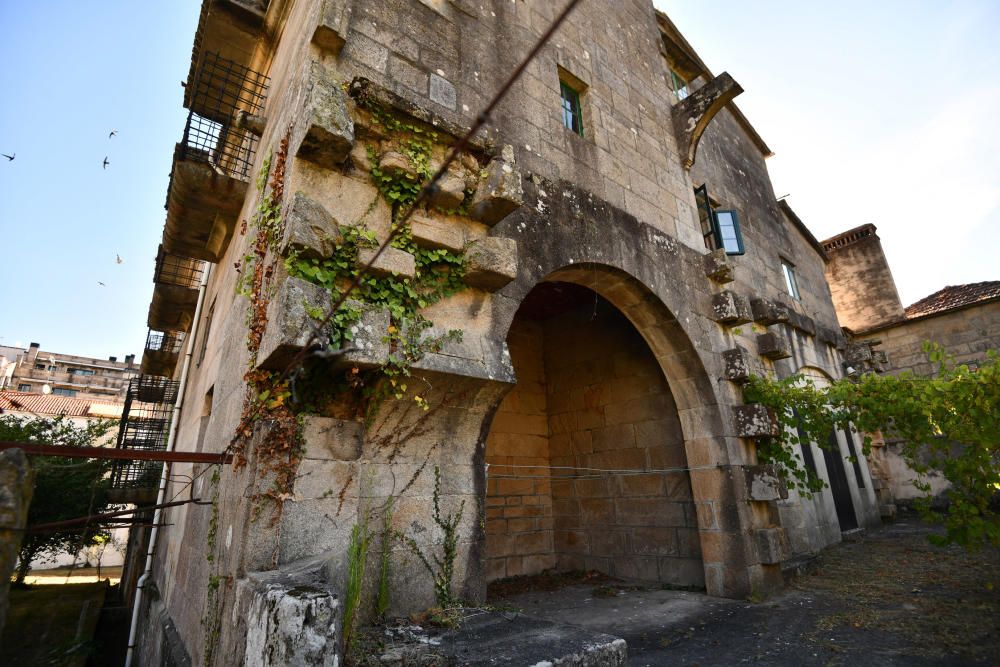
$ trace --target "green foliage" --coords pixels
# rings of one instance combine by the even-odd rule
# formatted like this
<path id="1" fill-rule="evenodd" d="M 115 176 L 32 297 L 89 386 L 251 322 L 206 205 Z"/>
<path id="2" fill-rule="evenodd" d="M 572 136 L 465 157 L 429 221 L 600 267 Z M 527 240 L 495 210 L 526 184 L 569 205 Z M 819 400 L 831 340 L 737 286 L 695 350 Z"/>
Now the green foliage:
<path id="1" fill-rule="evenodd" d="M 746 390 L 746 399 L 772 407 L 785 429 L 782 434 L 763 444 L 759 451 L 765 459 L 779 463 L 796 479 L 802 480 L 801 468 L 788 452 L 801 438 L 791 432 L 800 429 L 804 439 L 824 444 L 831 428 L 850 429 L 865 433 L 882 432 L 886 438 L 902 440 L 901 453 L 909 466 L 922 475 L 937 469 L 951 484 L 948 494 L 950 502 L 945 521 L 946 534 L 942 541 L 973 547 L 986 544 L 1000 545 L 1000 517 L 990 505 L 1000 489 L 1000 357 L 992 350 L 978 368 L 955 364 L 938 345 L 926 343 L 925 351 L 938 370 L 932 377 L 917 376 L 907 371 L 896 375 L 865 374 L 857 380 L 841 379 L 821 389 L 799 376 L 778 380 L 754 377 Z M 864 436 L 864 453 L 870 453 L 871 438 Z M 929 496 L 920 506 L 926 514 L 930 512 Z M 929 493 L 929 486 L 922 483 L 920 489 Z"/>
<path id="2" fill-rule="evenodd" d="M 368 550 L 372 535 L 368 527 L 368 517 L 366 512 L 362 512 L 360 521 L 353 526 L 347 552 L 348 560 L 348 575 L 344 601 L 343 632 L 345 653 L 349 656 L 353 654 L 358 609 L 359 609 L 366 568 Z"/>
<path id="3" fill-rule="evenodd" d="M 428 558 L 415 540 L 397 532 L 398 538 L 408 547 L 432 576 L 435 594 L 439 606 L 443 611 L 453 607 L 459 602 L 452 593 L 452 585 L 455 563 L 458 553 L 457 547 L 459 534 L 458 527 L 464 513 L 464 499 L 460 505 L 457 513 L 450 513 L 446 516 L 442 516 L 440 506 L 440 468 L 435 465 L 435 479 L 433 495 L 433 512 L 432 517 L 435 523 L 442 531 L 441 555 L 434 553 Z"/>
<path id="4" fill-rule="evenodd" d="M 393 533 L 391 527 L 393 512 L 394 497 L 390 496 L 383 507 L 379 557 L 380 567 L 375 606 L 375 615 L 377 619 L 384 619 L 390 605 L 390 586 L 391 554 Z"/>
<path id="5" fill-rule="evenodd" d="M 36 471 L 34 491 L 27 518 L 28 526 L 82 517 L 108 511 L 108 498 L 110 462 L 105 460 L 61 457 L 31 457 L 31 465 Z M 3 414 L 0 418 L 0 440 L 52 444 L 68 447 L 95 446 L 118 424 L 113 420 L 94 421 L 80 428 L 61 416 L 53 419 L 21 417 Z M 74 554 L 83 548 L 100 543 L 110 538 L 110 533 L 99 524 L 91 524 L 84 527 L 74 526 L 61 530 L 25 534 L 18 555 L 19 561 L 16 580 L 20 584 L 30 569 L 32 561 L 38 558 L 52 559 L 61 554 Z"/>

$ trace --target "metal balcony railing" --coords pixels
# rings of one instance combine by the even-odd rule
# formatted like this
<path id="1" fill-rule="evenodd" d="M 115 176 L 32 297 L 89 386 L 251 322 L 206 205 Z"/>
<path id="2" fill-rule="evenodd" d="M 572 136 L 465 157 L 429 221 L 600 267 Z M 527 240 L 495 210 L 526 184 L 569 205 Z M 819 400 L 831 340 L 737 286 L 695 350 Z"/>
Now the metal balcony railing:
<path id="1" fill-rule="evenodd" d="M 146 352 L 158 352 L 166 354 L 180 354 L 185 336 L 184 332 L 178 331 L 162 332 L 153 330 L 149 330 L 145 347 Z"/>
<path id="2" fill-rule="evenodd" d="M 218 173 L 248 181 L 258 138 L 248 130 L 234 128 L 235 115 L 241 111 L 256 115 L 261 110 L 269 83 L 269 78 L 233 61 L 223 58 L 216 53 L 209 52 L 204 55 L 193 83 L 190 108 L 181 145 L 181 159 L 206 162 Z"/>
<path id="3" fill-rule="evenodd" d="M 204 271 L 204 265 L 202 261 L 168 253 L 163 248 L 161 243 L 158 249 L 154 273 L 154 283 L 171 284 L 196 289 L 200 286 Z"/>
<path id="4" fill-rule="evenodd" d="M 128 388 L 116 446 L 120 449 L 130 449 L 150 451 L 165 451 L 174 404 L 178 396 L 179 383 L 165 378 L 144 375 L 131 379 Z M 113 488 L 149 488 L 157 486 L 163 463 L 138 460 L 116 461 L 111 476 Z"/>

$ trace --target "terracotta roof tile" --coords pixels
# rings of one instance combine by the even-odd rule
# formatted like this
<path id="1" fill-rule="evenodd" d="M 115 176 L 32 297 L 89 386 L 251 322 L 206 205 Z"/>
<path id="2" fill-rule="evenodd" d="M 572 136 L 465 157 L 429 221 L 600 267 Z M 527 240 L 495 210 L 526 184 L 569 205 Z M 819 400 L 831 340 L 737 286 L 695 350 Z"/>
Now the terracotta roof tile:
<path id="1" fill-rule="evenodd" d="M 987 281 L 962 285 L 946 287 L 916 302 L 905 309 L 905 314 L 908 319 L 942 312 L 984 301 L 1000 298 L 1000 281 Z"/>
<path id="2" fill-rule="evenodd" d="M 109 403 L 69 397 L 26 392 L 10 391 L 0 391 L 0 412 L 14 411 L 19 412 L 26 412 L 42 415 L 92 416 L 100 416 L 107 417 Z M 91 411 L 92 405 L 98 410 Z M 115 404 L 123 408 L 123 404 Z"/>

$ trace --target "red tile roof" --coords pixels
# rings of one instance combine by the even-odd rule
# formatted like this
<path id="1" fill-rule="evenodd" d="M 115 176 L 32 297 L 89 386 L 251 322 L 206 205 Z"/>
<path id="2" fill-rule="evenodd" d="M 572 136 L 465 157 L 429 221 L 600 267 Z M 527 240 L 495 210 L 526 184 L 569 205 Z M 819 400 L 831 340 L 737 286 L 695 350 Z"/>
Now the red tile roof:
<path id="1" fill-rule="evenodd" d="M 962 285 L 946 287 L 916 302 L 905 309 L 905 314 L 908 319 L 938 313 L 989 300 L 1000 298 L 1000 281 L 987 281 Z"/>
<path id="2" fill-rule="evenodd" d="M 120 403 L 89 400 L 69 397 L 26 392 L 10 391 L 0 391 L 0 412 L 6 412 L 11 411 L 32 413 L 40 415 L 93 416 L 106 416 L 107 409 L 91 412 L 92 405 L 107 405 L 124 406 Z"/>

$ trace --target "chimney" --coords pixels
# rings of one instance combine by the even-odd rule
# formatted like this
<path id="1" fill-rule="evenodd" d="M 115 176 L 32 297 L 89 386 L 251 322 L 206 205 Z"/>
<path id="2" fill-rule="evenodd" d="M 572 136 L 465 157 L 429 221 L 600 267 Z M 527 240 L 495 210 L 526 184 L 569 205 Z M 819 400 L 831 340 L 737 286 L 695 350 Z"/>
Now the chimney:
<path id="1" fill-rule="evenodd" d="M 125 356 L 125 363 L 131 367 L 134 363 L 135 356 L 134 354 L 130 354 Z"/>
<path id="2" fill-rule="evenodd" d="M 24 362 L 28 364 L 34 364 L 39 351 L 39 344 L 35 342 L 31 342 L 29 346 Z"/>
<path id="3" fill-rule="evenodd" d="M 111 362 L 117 362 L 117 357 L 115 356 L 109 356 L 108 360 Z"/>
<path id="4" fill-rule="evenodd" d="M 826 268 L 826 275 L 830 288 L 833 302 L 841 325 L 855 332 L 861 332 L 877 326 L 906 319 L 893 277 L 874 225 L 866 224 L 824 241 L 823 246 L 829 258 Z"/>

